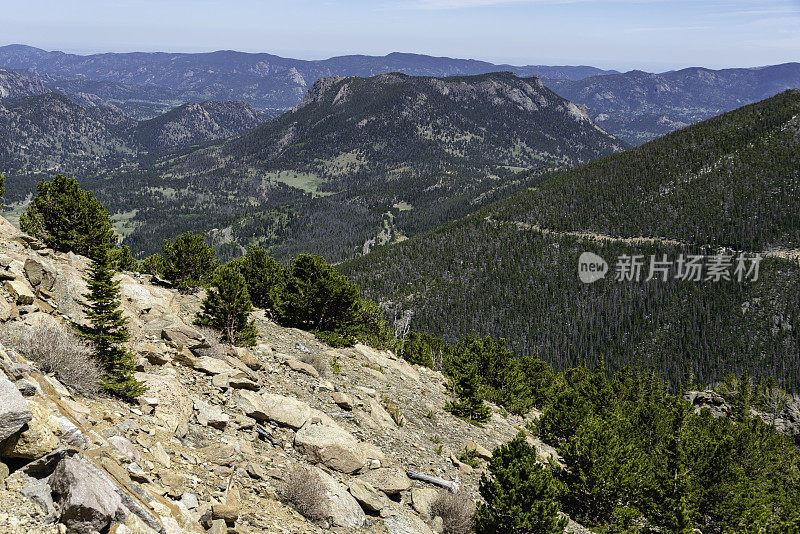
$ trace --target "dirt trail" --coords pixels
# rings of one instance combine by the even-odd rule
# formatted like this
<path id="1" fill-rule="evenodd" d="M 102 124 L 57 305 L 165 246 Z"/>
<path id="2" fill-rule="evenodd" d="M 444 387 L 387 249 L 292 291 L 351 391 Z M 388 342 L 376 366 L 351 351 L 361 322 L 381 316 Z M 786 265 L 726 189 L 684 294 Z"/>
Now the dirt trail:
<path id="1" fill-rule="evenodd" d="M 512 222 L 508 222 L 498 221 L 490 217 L 486 217 L 485 221 L 496 225 L 503 224 L 516 226 L 518 229 L 535 231 L 547 235 L 568 236 L 601 241 L 618 242 L 632 245 L 657 243 L 678 246 L 692 246 L 697 244 L 671 239 L 648 237 L 617 237 L 593 232 L 579 231 L 558 231 L 518 221 Z M 770 249 L 759 251 L 742 251 L 748 254 L 760 254 L 765 257 L 776 257 L 796 263 L 800 266 L 800 249 Z"/>

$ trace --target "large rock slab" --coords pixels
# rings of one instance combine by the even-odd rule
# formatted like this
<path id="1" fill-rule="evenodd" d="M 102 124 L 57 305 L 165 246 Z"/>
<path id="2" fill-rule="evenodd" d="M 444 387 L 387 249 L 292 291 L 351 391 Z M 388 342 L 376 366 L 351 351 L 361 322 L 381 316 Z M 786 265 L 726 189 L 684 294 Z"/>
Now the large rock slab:
<path id="1" fill-rule="evenodd" d="M 198 330 L 179 321 L 177 321 L 161 329 L 161 337 L 175 347 L 184 346 L 190 349 L 207 348 L 210 346 L 205 338 Z"/>
<path id="2" fill-rule="evenodd" d="M 39 287 L 49 292 L 53 287 L 56 279 L 56 273 L 51 267 L 40 260 L 32 258 L 26 258 L 24 265 L 24 271 L 29 281 L 33 287 Z"/>
<path id="3" fill-rule="evenodd" d="M 306 403 L 295 398 L 266 393 L 261 396 L 263 406 L 268 420 L 275 422 L 281 425 L 290 427 L 294 429 L 299 429 L 305 425 L 310 419 L 313 413 L 312 408 Z"/>
<path id="4" fill-rule="evenodd" d="M 411 488 L 412 482 L 403 470 L 397 467 L 387 467 L 372 470 L 358 477 L 362 481 L 382 491 L 388 495 L 395 495 Z"/>
<path id="5" fill-rule="evenodd" d="M 233 375 L 239 372 L 228 364 L 228 363 L 220 359 L 206 356 L 204 357 L 199 357 L 192 362 L 192 367 L 196 370 L 203 372 L 209 375 L 217 375 L 222 374 Z"/>
<path id="6" fill-rule="evenodd" d="M 193 402 L 189 393 L 176 378 L 167 376 L 144 373 L 135 373 L 135 378 L 143 383 L 148 389 L 144 396 L 158 400 L 154 410 L 154 416 L 165 424 L 172 431 L 187 424 L 193 413 Z"/>
<path id="7" fill-rule="evenodd" d="M 439 490 L 432 488 L 412 488 L 411 492 L 413 508 L 424 518 L 428 519 L 432 517 L 431 506 L 433 502 L 439 495 Z"/>
<path id="8" fill-rule="evenodd" d="M 384 519 L 384 525 L 390 534 L 433 534 L 433 530 L 423 521 L 414 515 L 397 513 Z"/>
<path id="9" fill-rule="evenodd" d="M 326 501 L 324 507 L 328 518 L 334 525 L 358 529 L 364 525 L 365 519 L 364 512 L 354 497 L 338 482 L 334 478 L 315 467 L 313 472 L 320 478 L 325 490 L 325 497 Z"/>
<path id="10" fill-rule="evenodd" d="M 80 459 L 67 457 L 59 462 L 48 482 L 59 506 L 61 513 L 60 519 L 72 532 L 81 533 L 100 532 L 107 528 L 111 523 L 124 521 L 127 516 L 120 497 L 111 484 Z"/>
<path id="11" fill-rule="evenodd" d="M 36 298 L 30 287 L 24 282 L 20 280 L 9 280 L 5 282 L 5 288 L 17 304 L 24 305 L 32 304 Z"/>
<path id="12" fill-rule="evenodd" d="M 28 405 L 33 416 L 27 423 L 22 432 L 13 435 L 0 445 L 0 456 L 33 460 L 43 457 L 60 446 L 59 438 L 62 434 L 62 428 L 56 415 L 59 413 L 55 405 L 40 398 L 31 399 Z"/>
<path id="13" fill-rule="evenodd" d="M 130 276 L 123 274 L 118 274 L 117 278 L 120 283 L 121 302 L 123 306 L 131 311 L 134 315 L 141 315 L 152 312 L 159 314 L 174 314 L 179 312 L 179 307 L 175 299 L 174 293 L 167 289 L 149 285 L 142 284 Z"/>
<path id="14" fill-rule="evenodd" d="M 33 418 L 33 413 L 22 395 L 14 383 L 7 379 L 0 377 L 0 443 L 21 430 L 23 426 Z"/>
<path id="15" fill-rule="evenodd" d="M 315 412 L 308 404 L 295 398 L 267 393 L 260 395 L 254 392 L 246 391 L 236 391 L 231 398 L 231 402 L 248 416 L 260 421 L 270 421 L 295 429 L 300 429 L 310 420 Z"/>
<path id="16" fill-rule="evenodd" d="M 367 458 L 358 440 L 351 434 L 340 427 L 326 425 L 309 421 L 295 435 L 294 446 L 299 452 L 306 455 L 312 462 L 321 463 L 332 469 L 345 473 L 352 473 L 364 468 L 367 463 Z"/>
<path id="17" fill-rule="evenodd" d="M 348 488 L 351 494 L 361 505 L 364 510 L 375 513 L 379 512 L 384 508 L 386 496 L 370 485 L 356 478 L 348 481 Z"/>

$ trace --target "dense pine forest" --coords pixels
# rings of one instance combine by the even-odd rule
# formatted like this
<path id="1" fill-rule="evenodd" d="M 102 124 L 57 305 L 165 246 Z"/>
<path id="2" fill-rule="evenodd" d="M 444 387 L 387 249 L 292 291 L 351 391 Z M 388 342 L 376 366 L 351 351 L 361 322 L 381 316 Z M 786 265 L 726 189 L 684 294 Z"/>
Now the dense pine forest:
<path id="1" fill-rule="evenodd" d="M 723 245 L 755 253 L 774 247 L 798 247 L 800 193 L 797 156 L 800 91 L 791 91 L 659 139 L 634 150 L 543 179 L 537 187 L 456 222 L 345 264 L 344 271 L 355 279 L 370 298 L 414 311 L 413 327 L 453 341 L 468 332 L 504 337 L 517 354 L 535 355 L 559 369 L 604 363 L 612 372 L 626 366 L 655 371 L 676 385 L 693 378 L 704 384 L 713 384 L 729 373 L 773 377 L 794 391 L 800 384 L 800 313 L 796 308 L 800 290 L 800 267 L 795 262 L 772 256 L 763 258 L 758 281 L 681 281 L 670 271 L 668 280 L 647 280 L 647 263 L 640 282 L 613 281 L 613 273 L 589 286 L 578 279 L 578 257 L 587 250 L 602 256 L 612 268 L 622 254 L 676 258 L 681 254 L 715 255 Z M 556 233 L 551 230 L 627 236 L 653 236 L 670 240 L 636 241 L 606 240 Z"/>
<path id="2" fill-rule="evenodd" d="M 764 101 L 741 108 L 671 134 L 635 149 L 559 174 L 540 186 L 497 207 L 495 216 L 504 220 L 523 222 L 554 230 L 595 232 L 615 236 L 648 236 L 678 240 L 689 243 L 731 247 L 741 250 L 763 250 L 771 247 L 800 248 L 800 90 L 791 90 Z"/>

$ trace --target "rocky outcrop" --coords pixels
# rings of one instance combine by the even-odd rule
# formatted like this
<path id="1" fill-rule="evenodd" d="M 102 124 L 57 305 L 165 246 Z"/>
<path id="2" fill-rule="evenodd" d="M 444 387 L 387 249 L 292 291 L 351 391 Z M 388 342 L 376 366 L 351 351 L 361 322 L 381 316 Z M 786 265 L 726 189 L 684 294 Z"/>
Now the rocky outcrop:
<path id="1" fill-rule="evenodd" d="M 76 458 L 66 457 L 60 461 L 48 481 L 61 511 L 60 521 L 76 533 L 87 533 L 104 530 L 113 522 L 123 522 L 127 515 L 127 511 L 123 507 L 121 498 L 116 492 L 112 484 L 98 474 L 85 463 Z"/>
<path id="2" fill-rule="evenodd" d="M 385 493 L 390 496 L 396 495 L 411 488 L 413 484 L 406 474 L 404 470 L 396 467 L 387 467 L 373 470 L 359 476 L 359 480 Z"/>
<path id="3" fill-rule="evenodd" d="M 357 529 L 363 526 L 365 521 L 365 515 L 359 504 L 353 496 L 338 482 L 331 476 L 319 469 L 315 469 L 315 473 L 323 483 L 324 493 L 323 497 L 325 514 L 331 522 L 335 525 Z"/>
<path id="4" fill-rule="evenodd" d="M 323 464 L 332 469 L 345 473 L 353 473 L 362 469 L 367 465 L 367 457 L 361 445 L 350 433 L 338 426 L 325 425 L 320 422 L 309 421 L 295 434 L 294 447 L 300 452 L 308 457 L 311 462 Z"/>

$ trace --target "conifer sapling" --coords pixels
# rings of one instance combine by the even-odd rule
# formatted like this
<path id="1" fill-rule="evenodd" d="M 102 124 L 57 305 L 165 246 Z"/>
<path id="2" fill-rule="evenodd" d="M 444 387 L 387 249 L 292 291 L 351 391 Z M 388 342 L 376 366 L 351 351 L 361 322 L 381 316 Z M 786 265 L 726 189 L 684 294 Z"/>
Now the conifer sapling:
<path id="1" fill-rule="evenodd" d="M 212 281 L 212 286 L 202 304 L 201 311 L 196 315 L 195 324 L 218 329 L 222 334 L 222 341 L 241 346 L 255 346 L 257 331 L 254 321 L 249 319 L 252 307 L 245 279 L 236 262 L 231 262 L 218 269 Z"/>
<path id="2" fill-rule="evenodd" d="M 82 296 L 87 300 L 82 303 L 89 324 L 74 325 L 82 335 L 93 343 L 95 356 L 104 368 L 105 373 L 100 381 L 103 388 L 124 397 L 131 398 L 139 395 L 147 389 L 133 377 L 135 369 L 134 358 L 122 344 L 129 339 L 129 332 L 126 326 L 127 320 L 123 317 L 119 297 L 119 282 L 114 280 L 114 262 L 109 247 L 99 247 L 94 250 L 88 281 L 89 292 Z"/>

